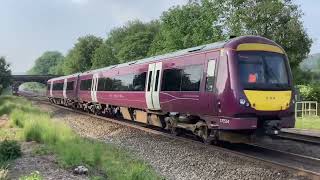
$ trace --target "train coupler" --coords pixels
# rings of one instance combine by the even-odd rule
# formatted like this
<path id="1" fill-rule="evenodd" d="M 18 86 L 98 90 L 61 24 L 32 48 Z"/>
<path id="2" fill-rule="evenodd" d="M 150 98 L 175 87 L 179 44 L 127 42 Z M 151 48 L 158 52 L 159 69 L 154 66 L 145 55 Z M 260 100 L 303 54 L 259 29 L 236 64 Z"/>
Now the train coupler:
<path id="1" fill-rule="evenodd" d="M 266 121 L 264 124 L 264 133 L 267 135 L 278 135 L 280 130 L 280 124 L 281 124 L 280 120 L 274 120 L 270 121 Z"/>

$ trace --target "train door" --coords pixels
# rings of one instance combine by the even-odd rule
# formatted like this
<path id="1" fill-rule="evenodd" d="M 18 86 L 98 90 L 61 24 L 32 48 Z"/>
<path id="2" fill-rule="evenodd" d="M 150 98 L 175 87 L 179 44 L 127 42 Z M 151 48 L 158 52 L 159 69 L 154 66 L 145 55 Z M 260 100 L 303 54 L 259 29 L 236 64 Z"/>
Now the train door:
<path id="1" fill-rule="evenodd" d="M 67 98 L 66 89 L 67 91 L 67 78 L 64 79 L 63 92 L 63 97 L 66 98 Z"/>
<path id="2" fill-rule="evenodd" d="M 98 74 L 94 74 L 92 79 L 91 92 L 91 96 L 92 102 L 96 102 L 98 101 L 97 98 L 97 92 L 98 82 L 99 76 Z"/>
<path id="3" fill-rule="evenodd" d="M 149 64 L 148 72 L 147 76 L 147 80 L 145 96 L 147 104 L 148 109 L 155 110 L 161 110 L 160 101 L 159 97 L 160 91 L 161 78 L 162 70 L 162 62 L 157 62 L 159 63 L 155 63 Z"/>

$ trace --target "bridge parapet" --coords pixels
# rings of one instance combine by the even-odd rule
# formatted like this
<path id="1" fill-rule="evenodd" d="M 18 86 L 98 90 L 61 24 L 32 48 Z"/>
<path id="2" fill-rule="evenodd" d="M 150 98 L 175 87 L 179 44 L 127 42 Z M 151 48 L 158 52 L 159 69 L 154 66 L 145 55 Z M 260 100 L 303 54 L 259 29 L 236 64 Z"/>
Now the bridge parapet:
<path id="1" fill-rule="evenodd" d="M 52 78 L 59 77 L 59 75 L 12 75 L 12 81 L 15 82 L 15 81 L 22 82 L 37 82 L 44 83 L 48 81 L 48 80 Z"/>
<path id="2" fill-rule="evenodd" d="M 20 85 L 27 82 L 37 82 L 41 83 L 46 84 L 48 80 L 53 78 L 60 77 L 60 75 L 12 75 L 12 90 L 15 92 L 17 92 Z"/>

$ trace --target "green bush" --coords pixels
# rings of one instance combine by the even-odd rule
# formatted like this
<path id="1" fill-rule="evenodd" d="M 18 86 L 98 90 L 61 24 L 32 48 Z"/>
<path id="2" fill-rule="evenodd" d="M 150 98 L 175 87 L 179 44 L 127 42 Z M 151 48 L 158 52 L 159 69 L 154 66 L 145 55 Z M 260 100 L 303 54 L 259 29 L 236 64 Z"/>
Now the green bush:
<path id="1" fill-rule="evenodd" d="M 22 154 L 21 152 L 21 148 L 17 141 L 5 140 L 4 141 L 0 143 L 0 161 L 3 162 L 15 159 L 21 156 Z"/>
<path id="2" fill-rule="evenodd" d="M 24 176 L 19 178 L 19 180 L 42 180 L 43 179 L 39 172 L 38 171 L 34 171 L 36 172 L 32 172 L 30 175 Z"/>
<path id="3" fill-rule="evenodd" d="M 300 100 L 305 101 L 315 101 L 320 102 L 320 85 L 316 84 L 310 84 L 308 85 L 298 85 L 297 87 L 299 91 L 300 99 Z"/>

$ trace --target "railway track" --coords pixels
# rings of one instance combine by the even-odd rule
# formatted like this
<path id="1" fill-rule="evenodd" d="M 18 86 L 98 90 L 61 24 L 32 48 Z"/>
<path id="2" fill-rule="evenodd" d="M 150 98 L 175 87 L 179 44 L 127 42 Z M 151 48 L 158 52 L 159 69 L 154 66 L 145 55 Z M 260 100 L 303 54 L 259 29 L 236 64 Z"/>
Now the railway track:
<path id="1" fill-rule="evenodd" d="M 295 133 L 285 132 L 282 131 L 276 138 L 287 139 L 287 140 L 291 140 L 304 143 L 307 144 L 309 144 L 320 145 L 320 137 L 311 136 L 299 134 Z"/>
<path id="2" fill-rule="evenodd" d="M 262 162 L 266 165 L 275 168 L 289 171 L 297 175 L 305 176 L 311 179 L 320 180 L 320 159 L 315 158 L 278 150 L 273 149 L 259 145 L 253 144 L 227 144 L 220 147 L 218 146 L 211 146 L 218 151 L 229 153 L 240 157 L 244 157 L 250 160 L 257 160 Z M 73 109 L 49 103 L 46 99 L 37 97 L 28 97 L 29 99 L 39 101 L 45 104 L 51 105 L 58 108 L 64 109 L 71 112 L 75 112 L 84 115 L 118 124 L 137 129 L 150 133 L 182 141 L 196 143 L 200 146 L 208 146 L 199 141 L 192 138 L 188 138 L 179 136 L 175 136 L 167 132 L 154 129 L 143 126 L 139 123 L 128 121 L 122 121 L 108 118 Z"/>

